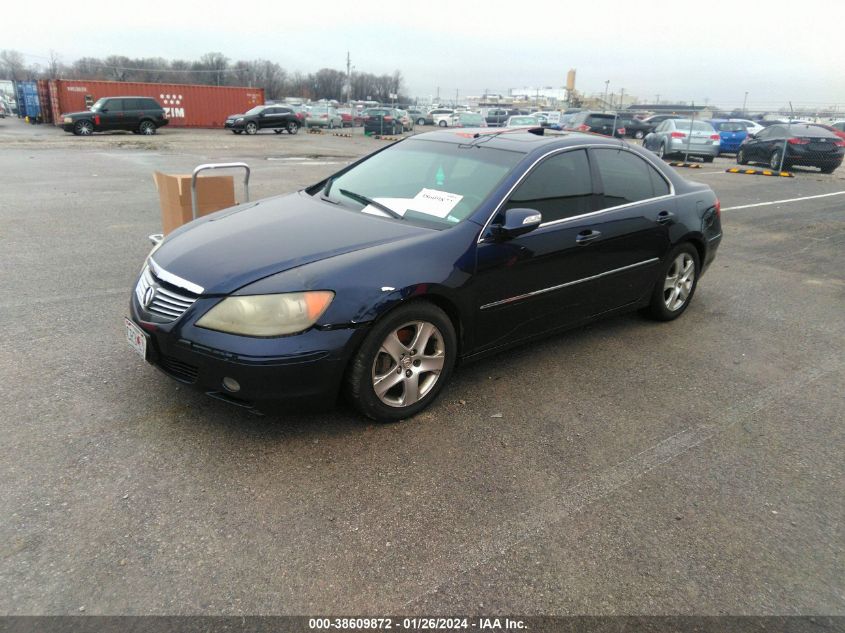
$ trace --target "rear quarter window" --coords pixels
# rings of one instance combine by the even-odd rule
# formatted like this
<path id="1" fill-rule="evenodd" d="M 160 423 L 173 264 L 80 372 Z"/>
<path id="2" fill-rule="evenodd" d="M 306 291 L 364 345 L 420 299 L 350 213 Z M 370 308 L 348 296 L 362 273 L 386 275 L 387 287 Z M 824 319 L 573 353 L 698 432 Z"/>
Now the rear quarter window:
<path id="1" fill-rule="evenodd" d="M 631 152 L 610 148 L 593 148 L 592 153 L 601 178 L 604 200 L 602 207 L 608 208 L 636 202 L 668 194 L 670 190 L 666 182 L 646 160 Z"/>

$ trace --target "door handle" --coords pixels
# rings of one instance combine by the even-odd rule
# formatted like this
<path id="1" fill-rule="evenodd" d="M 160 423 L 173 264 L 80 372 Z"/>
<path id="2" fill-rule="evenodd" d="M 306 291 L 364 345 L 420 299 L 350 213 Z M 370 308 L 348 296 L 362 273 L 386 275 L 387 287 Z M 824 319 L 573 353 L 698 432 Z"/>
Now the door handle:
<path id="1" fill-rule="evenodd" d="M 666 210 L 659 212 L 656 221 L 660 224 L 669 224 L 674 223 L 675 218 L 675 214 Z"/>
<path id="2" fill-rule="evenodd" d="M 596 239 L 601 236 L 601 232 L 593 230 L 584 230 L 577 235 L 575 240 L 577 244 L 581 245 L 586 244 Z"/>

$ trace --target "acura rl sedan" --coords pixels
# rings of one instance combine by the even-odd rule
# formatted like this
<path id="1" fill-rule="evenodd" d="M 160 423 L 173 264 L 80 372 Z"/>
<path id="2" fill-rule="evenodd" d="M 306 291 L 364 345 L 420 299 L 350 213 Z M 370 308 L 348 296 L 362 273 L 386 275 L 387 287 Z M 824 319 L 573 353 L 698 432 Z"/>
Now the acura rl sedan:
<path id="1" fill-rule="evenodd" d="M 135 286 L 125 324 L 128 341 L 143 358 L 177 380 L 219 399 L 263 412 L 291 402 L 333 403 L 341 392 L 366 416 L 384 422 L 409 418 L 431 404 L 447 384 L 456 365 L 605 316 L 638 309 L 664 322 L 684 314 L 721 241 L 720 204 L 710 187 L 683 179 L 648 152 L 619 140 L 580 132 L 551 133 L 547 130 L 462 129 L 427 132 L 388 146 L 304 190 L 234 207 L 201 218 L 172 232 L 146 259 Z"/>

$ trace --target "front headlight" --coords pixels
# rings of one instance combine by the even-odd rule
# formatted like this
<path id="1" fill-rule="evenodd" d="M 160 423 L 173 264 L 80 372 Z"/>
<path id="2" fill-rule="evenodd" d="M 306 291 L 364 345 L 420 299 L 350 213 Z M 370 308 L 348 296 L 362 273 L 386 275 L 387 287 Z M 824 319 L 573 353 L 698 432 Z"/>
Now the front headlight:
<path id="1" fill-rule="evenodd" d="M 64 123 L 72 123 L 73 121 L 74 120 L 70 117 L 64 117 L 63 120 Z"/>
<path id="2" fill-rule="evenodd" d="M 244 118 L 242 117 L 240 117 L 235 120 L 236 124 L 244 121 Z"/>
<path id="3" fill-rule="evenodd" d="M 329 306 L 334 296 L 333 291 L 307 291 L 283 294 L 228 297 L 216 305 L 198 320 L 196 326 L 213 330 L 246 336 L 271 337 L 299 333 L 311 327 Z"/>

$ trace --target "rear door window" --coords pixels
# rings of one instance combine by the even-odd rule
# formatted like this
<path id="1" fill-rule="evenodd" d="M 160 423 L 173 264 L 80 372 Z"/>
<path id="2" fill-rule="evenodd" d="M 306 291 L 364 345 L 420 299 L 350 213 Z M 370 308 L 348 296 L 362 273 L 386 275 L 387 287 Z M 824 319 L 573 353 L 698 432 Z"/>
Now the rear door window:
<path id="1" fill-rule="evenodd" d="M 593 148 L 591 152 L 601 178 L 603 193 L 603 201 L 602 208 L 609 208 L 645 200 L 669 193 L 669 186 L 661 176 L 642 158 L 628 151 L 611 148 Z"/>
<path id="2" fill-rule="evenodd" d="M 541 213 L 543 223 L 551 222 L 591 212 L 594 208 L 593 188 L 589 161 L 585 149 L 560 153 L 546 159 L 537 165 L 513 193 L 505 208 L 526 208 L 535 209 Z"/>

